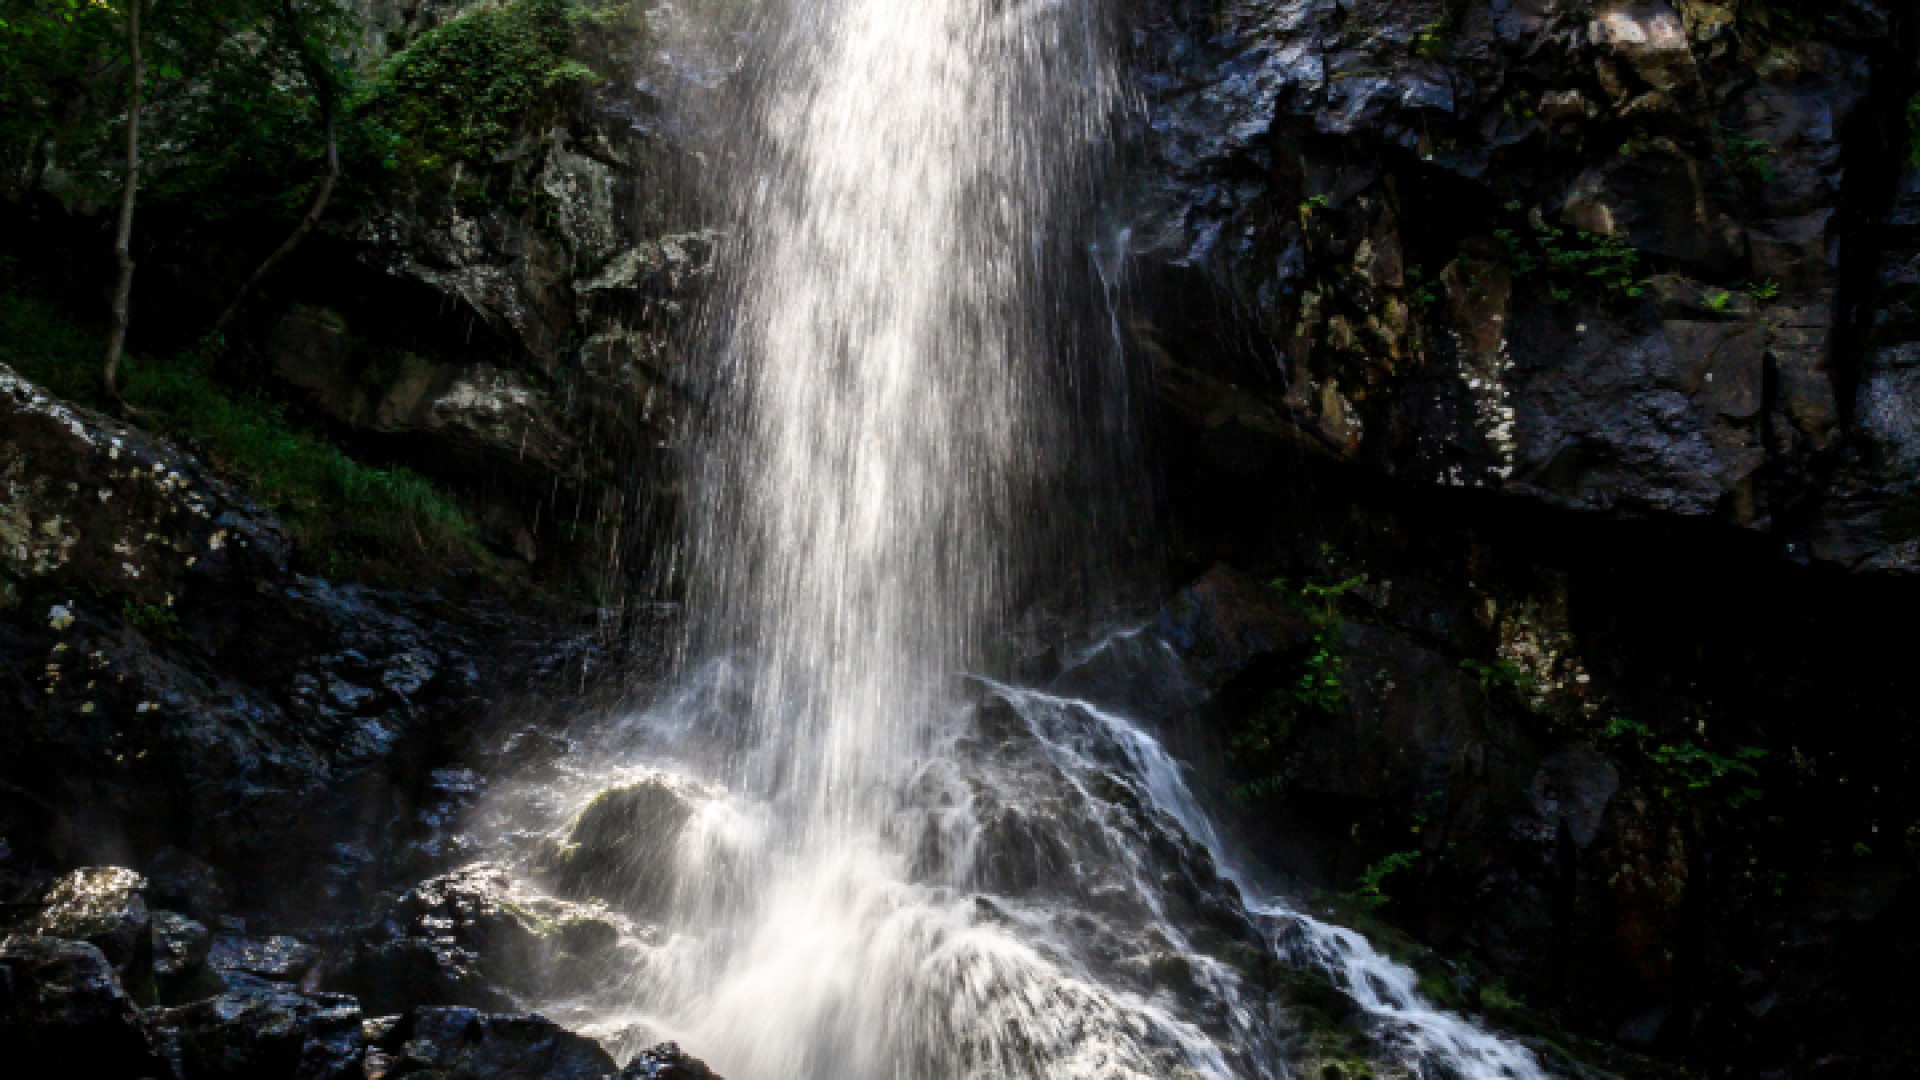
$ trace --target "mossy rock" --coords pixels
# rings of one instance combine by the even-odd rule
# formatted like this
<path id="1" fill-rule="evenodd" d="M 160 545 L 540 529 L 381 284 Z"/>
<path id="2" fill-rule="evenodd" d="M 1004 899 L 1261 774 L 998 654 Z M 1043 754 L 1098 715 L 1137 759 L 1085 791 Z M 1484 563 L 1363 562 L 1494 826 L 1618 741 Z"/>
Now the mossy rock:
<path id="1" fill-rule="evenodd" d="M 1362 1058 L 1341 1056 L 1333 1058 L 1315 1058 L 1305 1064 L 1300 1074 L 1308 1080 L 1381 1080 L 1372 1063 Z"/>
<path id="2" fill-rule="evenodd" d="M 562 840 L 550 841 L 537 856 L 536 867 L 559 895 L 574 899 L 596 899 L 641 915 L 655 914 L 671 896 L 674 851 L 680 832 L 693 815 L 693 805 L 686 792 L 665 776 L 653 776 L 599 793 L 574 817 Z"/>

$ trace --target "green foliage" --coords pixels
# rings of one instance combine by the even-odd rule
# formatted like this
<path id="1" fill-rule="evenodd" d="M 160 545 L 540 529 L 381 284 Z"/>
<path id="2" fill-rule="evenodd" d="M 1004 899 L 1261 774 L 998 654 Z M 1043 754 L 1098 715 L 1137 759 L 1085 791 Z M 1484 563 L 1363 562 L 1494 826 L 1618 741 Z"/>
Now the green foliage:
<path id="1" fill-rule="evenodd" d="M 216 382 L 203 357 L 181 356 L 162 362 L 131 362 L 124 395 L 143 424 L 189 444 L 213 464 L 239 477 L 254 495 L 275 508 L 309 559 L 338 567 L 376 556 L 470 554 L 476 552 L 473 527 L 459 507 L 421 476 L 403 468 L 382 468 L 359 463 L 322 438 L 295 427 L 278 404 L 233 394 Z M 84 404 L 101 405 L 97 371 L 102 348 L 100 333 L 71 321 L 53 305 L 10 289 L 0 293 L 0 361 L 58 395 Z"/>
<path id="2" fill-rule="evenodd" d="M 385 167 L 433 172 L 460 161 L 485 162 L 497 155 L 539 115 L 557 108 L 577 89 L 596 80 L 592 71 L 568 57 L 572 38 L 567 4 L 560 0 L 513 0 L 503 5 L 470 11 L 427 33 L 390 59 L 367 88 L 360 108 L 371 124 L 370 134 Z"/>
<path id="3" fill-rule="evenodd" d="M 1433 58 L 1442 55 L 1447 47 L 1449 27 L 1445 21 L 1437 21 L 1422 28 L 1411 40 L 1411 51 L 1415 56 L 1423 58 Z"/>
<path id="4" fill-rule="evenodd" d="M 1298 210 L 1303 228 L 1309 228 L 1315 214 L 1329 206 L 1329 199 L 1324 193 L 1309 197 L 1298 204 Z"/>
<path id="5" fill-rule="evenodd" d="M 299 78 L 288 63 L 288 47 L 306 33 L 338 33 L 346 17 L 335 0 L 197 0 L 191 3 L 146 3 L 142 7 L 142 47 L 147 63 L 147 139 L 150 149 L 150 188 L 164 197 L 175 172 L 206 164 L 225 165 L 189 188 L 218 187 L 224 200 L 245 199 L 246 187 L 214 180 L 237 163 L 249 163 L 245 176 L 259 176 L 279 155 L 300 153 L 297 139 L 289 146 L 285 112 L 298 110 Z M 0 157 L 22 167 L 15 178 L 36 179 L 39 167 L 53 157 L 61 161 L 63 196 L 95 201 L 107 199 L 120 183 L 119 143 L 125 112 L 129 53 L 122 0 L 0 0 Z M 250 110 L 269 114 L 240 121 Z"/>
<path id="6" fill-rule="evenodd" d="M 1767 279 L 1757 284 L 1751 285 L 1748 289 L 1748 294 L 1756 303 L 1763 304 L 1769 303 L 1780 295 L 1781 287 L 1778 282 L 1772 279 Z"/>
<path id="7" fill-rule="evenodd" d="M 1671 741 L 1659 737 L 1645 725 L 1627 716 L 1615 716 L 1598 729 L 1599 740 L 1611 750 L 1630 752 L 1650 766 L 1651 777 L 1664 799 L 1708 795 L 1722 800 L 1729 808 L 1736 809 L 1763 796 L 1763 791 L 1754 785 L 1760 776 L 1754 764 L 1768 755 L 1763 748 L 1749 746 L 1737 747 L 1729 758 L 1687 740 Z"/>
<path id="8" fill-rule="evenodd" d="M 338 101 L 353 91 L 355 75 L 349 66 L 333 57 L 343 51 L 352 30 L 346 11 L 333 0 L 311 0 L 289 20 L 281 8 L 247 32 L 225 37 L 219 44 L 191 92 L 172 110 L 162 135 L 173 150 L 145 187 L 149 202 L 178 205 L 201 220 L 277 218 L 290 221 L 304 212 L 323 176 L 326 145 L 323 94 Z"/>
<path id="9" fill-rule="evenodd" d="M 1391 899 L 1383 888 L 1389 878 L 1412 867 L 1420 856 L 1420 851 L 1402 851 L 1389 854 L 1366 868 L 1361 874 L 1355 891 L 1351 895 L 1352 901 L 1365 909 L 1372 910 L 1386 905 Z"/>
<path id="10" fill-rule="evenodd" d="M 1723 127 L 1715 125 L 1715 139 L 1719 154 L 1731 170 L 1738 175 L 1765 183 L 1773 180 L 1776 175 L 1773 159 L 1778 153 L 1777 148 L 1765 140 L 1741 136 L 1730 132 Z"/>
<path id="11" fill-rule="evenodd" d="M 1706 296 L 1706 303 L 1709 309 L 1716 313 L 1726 313 L 1730 308 L 1733 296 L 1730 292 L 1722 291 L 1717 291 Z"/>
<path id="12" fill-rule="evenodd" d="M 1441 283 L 1435 279 L 1429 278 L 1421 267 L 1416 265 L 1407 267 L 1405 275 L 1409 291 L 1407 300 L 1417 311 L 1425 311 L 1439 300 L 1442 290 Z"/>
<path id="13" fill-rule="evenodd" d="M 1538 681 L 1519 665 L 1503 656 L 1490 663 L 1468 659 L 1460 667 L 1475 679 L 1488 702 L 1509 693 L 1520 706 L 1580 738 L 1592 742 L 1634 772 L 1664 799 L 1717 803 L 1736 810 L 1762 797 L 1757 764 L 1768 755 L 1763 748 L 1742 745 L 1725 756 L 1690 740 L 1664 737 L 1631 716 L 1617 714 L 1603 720 L 1597 713 L 1542 693 Z"/>
<path id="14" fill-rule="evenodd" d="M 1314 625 L 1313 648 L 1305 663 L 1305 669 L 1292 690 L 1293 701 L 1300 706 L 1332 713 L 1346 703 L 1346 691 L 1343 679 L 1344 663 L 1342 654 L 1340 600 L 1363 582 L 1361 577 L 1353 577 L 1337 583 L 1305 585 L 1299 590 L 1295 602 L 1308 611 Z M 1287 583 L 1283 579 L 1274 584 L 1284 592 L 1288 589 Z"/>
<path id="15" fill-rule="evenodd" d="M 1238 802 L 1251 803 L 1282 793 L 1292 778 L 1288 772 L 1274 769 L 1272 758 L 1283 750 L 1303 715 L 1337 713 L 1347 702 L 1340 601 L 1362 583 L 1363 578 L 1355 577 L 1337 582 L 1306 584 L 1296 589 L 1286 578 L 1272 583 L 1291 605 L 1305 611 L 1313 627 L 1310 647 L 1294 682 L 1273 694 L 1259 711 L 1244 721 L 1228 740 L 1234 756 L 1249 769 L 1265 773 L 1256 779 L 1238 786 L 1233 793 Z"/>
<path id="16" fill-rule="evenodd" d="M 1569 301 L 1582 287 L 1596 285 L 1608 295 L 1639 297 L 1644 290 L 1637 274 L 1638 252 L 1620 235 L 1603 235 L 1551 226 L 1536 214 L 1530 218 L 1525 229 L 1497 229 L 1493 234 L 1504 245 L 1507 263 L 1516 277 L 1541 279 L 1554 301 Z M 1519 203 L 1508 203 L 1509 212 L 1519 212 Z"/>
<path id="17" fill-rule="evenodd" d="M 0 151 L 12 164 L 45 159 L 47 141 L 95 142 L 105 138 L 126 94 L 124 17 L 120 9 L 90 0 L 0 0 Z"/>
<path id="18" fill-rule="evenodd" d="M 163 636 L 170 636 L 177 631 L 179 621 L 177 615 L 168 607 L 147 603 L 136 603 L 128 598 L 123 604 L 122 616 L 130 624 L 140 628 L 154 631 Z"/>
<path id="19" fill-rule="evenodd" d="M 360 464 L 329 443 L 290 424 L 278 404 L 226 395 L 200 364 L 183 359 L 170 366 L 135 367 L 128 384 L 127 400 L 164 418 L 163 429 L 192 441 L 213 462 L 242 476 L 252 491 L 275 507 L 303 547 L 335 556 L 343 544 L 356 555 L 374 555 L 396 548 L 426 553 L 454 552 L 471 545 L 473 532 L 462 512 L 423 478 L 403 468 L 386 469 Z"/>
<path id="20" fill-rule="evenodd" d="M 1920 168 L 1920 93 L 1910 100 L 1907 109 L 1907 121 L 1909 142 L 1908 147 L 1908 163 L 1910 167 Z"/>
<path id="21" fill-rule="evenodd" d="M 1510 687 L 1529 698 L 1535 691 L 1535 681 L 1531 675 L 1510 659 L 1501 656 L 1490 663 L 1469 659 L 1461 661 L 1461 668 L 1474 677 L 1484 694 L 1490 695 L 1496 687 Z"/>

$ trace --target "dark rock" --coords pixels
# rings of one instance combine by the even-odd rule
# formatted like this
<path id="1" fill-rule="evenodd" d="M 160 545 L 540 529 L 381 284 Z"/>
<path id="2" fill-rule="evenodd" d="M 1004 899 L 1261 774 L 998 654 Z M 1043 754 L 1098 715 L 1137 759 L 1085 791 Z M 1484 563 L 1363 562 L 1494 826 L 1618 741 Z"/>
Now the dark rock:
<path id="1" fill-rule="evenodd" d="M 546 399 L 520 374 L 483 365 L 471 368 L 436 363 L 405 353 L 396 367 L 378 370 L 369 358 L 355 355 L 355 343 L 343 316 L 328 309 L 295 307 L 283 316 L 275 336 L 275 373 L 305 394 L 320 411 L 345 424 L 386 435 L 421 435 L 431 437 L 440 451 L 461 457 L 473 471 L 492 461 L 553 476 L 569 477 L 580 469 L 579 452 Z"/>
<path id="2" fill-rule="evenodd" d="M 28 859 L 70 867 L 147 850 L 167 905 L 204 921 L 218 917 L 248 886 L 266 882 L 276 895 L 307 909 L 290 915 L 305 921 L 361 903 L 368 858 L 345 870 L 318 855 L 358 842 L 385 845 L 414 839 L 366 808 L 438 795 L 394 788 L 408 770 L 389 768 L 396 756 L 437 752 L 484 708 L 479 671 L 466 653 L 470 646 L 426 601 L 299 577 L 286 566 L 286 540 L 276 521 L 173 446 L 107 418 L 57 403 L 10 373 L 0 372 L 0 474 L 13 477 L 0 556 L 21 604 L 0 612 L 0 680 L 16 721 L 0 729 L 0 813 L 29 826 L 8 836 L 32 844 Z M 368 787 L 323 813 L 318 805 L 357 783 Z"/>
<path id="3" fill-rule="evenodd" d="M 161 850 L 148 865 L 149 894 L 156 905 L 176 910 L 201 921 L 212 921 L 227 909 L 227 898 L 218 871 L 204 861 L 185 851 L 172 847 Z"/>
<path id="4" fill-rule="evenodd" d="M 1533 808 L 1542 818 L 1567 829 L 1576 847 L 1584 849 L 1593 843 L 1602 823 L 1609 802 L 1618 793 L 1621 783 L 1617 769 L 1611 761 L 1590 746 L 1574 745 L 1550 754 L 1544 759 L 1535 775 L 1529 795 Z"/>
<path id="5" fill-rule="evenodd" d="M 1915 242 L 1897 227 L 1912 212 L 1876 138 L 1899 142 L 1908 81 L 1872 74 L 1913 65 L 1911 32 L 1877 0 L 1850 6 L 1849 15 L 1799 22 L 1702 4 L 1348 4 L 1249 0 L 1206 13 L 1174 1 L 1148 4 L 1137 76 L 1153 117 L 1135 133 L 1155 167 L 1136 170 L 1130 245 L 1151 282 L 1131 334 L 1154 368 L 1157 393 L 1197 459 L 1226 474 L 1281 469 L 1302 448 L 1410 483 L 1497 490 L 1598 514 L 1703 517 L 1778 535 L 1781 551 L 1863 569 L 1920 572 L 1907 538 L 1883 522 L 1920 473 L 1871 452 L 1900 426 L 1886 409 L 1898 377 L 1856 383 L 1846 341 L 1879 302 L 1898 310 L 1903 293 L 1872 281 L 1874 265 L 1903 265 Z M 1686 284 L 1699 302 L 1680 315 L 1659 294 L 1662 277 Z M 1890 348 L 1915 339 L 1896 316 L 1883 322 Z M 1214 307 L 1189 302 L 1210 289 L 1233 298 Z"/>
<path id="6" fill-rule="evenodd" d="M 1160 614 L 1155 628 L 1203 678 L 1216 685 L 1243 670 L 1256 656 L 1301 645 L 1311 636 L 1312 628 L 1302 614 L 1288 606 L 1277 590 L 1221 564 L 1212 568 L 1197 581 L 1181 590 Z"/>
<path id="7" fill-rule="evenodd" d="M 69 1075 L 130 1078 L 167 1076 L 165 1064 L 156 1056 L 133 1005 L 120 986 L 106 957 L 93 945 L 39 937 L 13 937 L 0 944 L 0 1046 L 4 1046 L 8 1067 L 25 1075 Z"/>
<path id="8" fill-rule="evenodd" d="M 218 986 L 203 977 L 207 974 L 207 959 L 213 943 L 213 936 L 204 925 L 173 912 L 157 911 L 153 913 L 151 927 L 153 959 L 152 968 L 162 1000 L 169 1003 L 177 1003 L 199 997 L 202 989 L 212 992 Z"/>
<path id="9" fill-rule="evenodd" d="M 723 1080 L 703 1062 L 684 1053 L 676 1043 L 667 1042 L 643 1051 L 631 1061 L 619 1074 L 620 1080 Z"/>
<path id="10" fill-rule="evenodd" d="M 40 912 L 32 919 L 27 932 L 40 936 L 85 942 L 97 947 L 117 969 L 146 964 L 151 954 L 150 915 L 144 899 L 145 879 L 133 871 L 115 866 L 76 870 L 55 881 L 39 900 Z"/>
<path id="11" fill-rule="evenodd" d="M 665 775 L 657 775 L 631 784 L 603 791 L 588 802 L 569 825 L 563 839 L 549 844 L 539 857 L 538 868 L 561 896 L 580 899 L 599 899 L 644 916 L 669 899 L 673 885 L 670 869 L 674 864 L 672 854 L 679 832 L 694 813 L 690 796 Z"/>
<path id="12" fill-rule="evenodd" d="M 213 939 L 206 961 L 208 967 L 223 975 L 236 974 L 274 982 L 297 983 L 311 970 L 319 957 L 319 950 L 288 936 L 252 938 L 222 933 Z"/>
<path id="13" fill-rule="evenodd" d="M 361 1080 L 365 1049 L 360 1008 L 351 998 L 335 995 L 295 993 L 289 990 L 257 989 L 224 994 L 178 1008 L 149 1012 L 147 1022 L 180 1080 L 247 1080 L 280 1076 L 292 1080 Z"/>
<path id="14" fill-rule="evenodd" d="M 419 1008 L 408 1013 L 389 1026 L 383 1023 L 374 1040 L 374 1052 L 368 1055 L 368 1076 L 417 1077 L 421 1080 L 602 1080 L 618 1071 L 615 1061 L 593 1040 L 571 1033 L 541 1017 L 489 1015 L 471 1008 Z"/>
<path id="15" fill-rule="evenodd" d="M 499 1011 L 515 1008 L 515 994 L 574 993 L 632 961 L 623 944 L 633 933 L 623 919 L 603 909 L 542 896 L 520 885 L 505 868 L 483 862 L 425 882 L 405 894 L 379 923 L 356 938 L 347 966 L 334 980 L 340 988 L 355 993 L 374 1011 L 398 1011 L 410 1005 L 463 1005 Z"/>

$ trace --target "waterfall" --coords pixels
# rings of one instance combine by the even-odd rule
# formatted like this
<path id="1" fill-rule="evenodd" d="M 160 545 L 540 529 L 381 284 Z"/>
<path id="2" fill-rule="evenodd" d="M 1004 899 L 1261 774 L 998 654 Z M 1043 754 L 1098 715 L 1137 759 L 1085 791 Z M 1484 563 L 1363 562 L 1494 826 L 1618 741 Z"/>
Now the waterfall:
<path id="1" fill-rule="evenodd" d="M 1354 936 L 1259 896 L 1231 863 L 1175 764 L 1146 730 L 1110 708 L 977 676 L 1044 549 L 1068 533 L 1080 456 L 1128 449 L 1077 444 L 1076 395 L 1125 382 L 1074 350 L 1050 268 L 1098 155 L 1117 90 L 1111 39 L 1091 0 L 818 0 L 798 5 L 776 35 L 732 157 L 733 276 L 708 318 L 718 367 L 690 465 L 688 641 L 676 691 L 636 714 L 593 731 L 546 793 L 553 823 L 593 815 L 595 792 L 620 787 L 630 862 L 602 891 L 653 927 L 624 944 L 610 982 L 543 1006 L 619 1045 L 677 1038 L 733 1080 L 1284 1077 L 1321 1051 L 1270 987 L 1278 967 L 1315 967 L 1358 1003 L 1369 1056 L 1418 1076 L 1539 1077 L 1530 1054 L 1423 1003 L 1411 979 Z M 1080 528 L 1090 565 L 1102 538 Z"/>

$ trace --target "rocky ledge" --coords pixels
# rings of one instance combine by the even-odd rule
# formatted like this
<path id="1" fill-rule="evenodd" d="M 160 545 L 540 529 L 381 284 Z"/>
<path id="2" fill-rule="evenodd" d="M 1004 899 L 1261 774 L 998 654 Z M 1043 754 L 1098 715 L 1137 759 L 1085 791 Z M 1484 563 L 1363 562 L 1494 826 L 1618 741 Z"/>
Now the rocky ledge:
<path id="1" fill-rule="evenodd" d="M 32 903 L 10 905 L 12 929 L 0 944 L 0 1039 L 13 1066 L 30 1073 L 207 1080 L 272 1077 L 293 1080 L 337 1080 L 412 1077 L 435 1080 L 719 1080 L 707 1067 L 669 1042 L 642 1051 L 622 1068 L 600 1044 L 537 1015 L 487 1012 L 463 1006 L 412 1006 L 384 1016 L 368 1016 L 355 997 L 318 990 L 320 950 L 287 937 L 249 938 L 233 919 L 215 931 L 178 913 L 148 907 L 148 894 L 164 895 L 133 871 L 110 867 L 80 869 L 58 879 Z"/>
<path id="2" fill-rule="evenodd" d="M 504 709 L 534 690 L 575 710 L 592 697 L 596 671 L 640 656 L 594 612 L 510 609 L 477 587 L 467 596 L 349 586 L 295 572 L 278 519 L 177 444 L 52 396 L 0 366 L 0 701 L 0 1047 L 26 1072 L 157 1078 L 644 1078 L 704 1080 L 713 1074 L 670 1044 L 643 1050 L 622 1066 L 599 1042 L 525 1010 L 548 990 L 601 978 L 632 927 L 599 905 L 542 896 L 489 864 L 461 866 L 479 845 L 463 830 L 487 780 L 559 753 L 567 739 L 531 709 Z"/>

